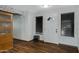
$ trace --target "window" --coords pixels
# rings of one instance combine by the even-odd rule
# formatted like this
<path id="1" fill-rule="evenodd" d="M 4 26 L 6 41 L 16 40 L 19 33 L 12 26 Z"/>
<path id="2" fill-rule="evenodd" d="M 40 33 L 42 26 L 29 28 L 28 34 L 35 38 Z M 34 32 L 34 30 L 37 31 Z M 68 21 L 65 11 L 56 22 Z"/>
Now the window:
<path id="1" fill-rule="evenodd" d="M 70 13 L 61 14 L 61 35 L 64 36 L 74 37 L 74 12 Z"/>
<path id="2" fill-rule="evenodd" d="M 43 16 L 39 16 L 37 17 L 36 18 L 36 33 L 40 34 L 41 33 L 43 32 Z"/>

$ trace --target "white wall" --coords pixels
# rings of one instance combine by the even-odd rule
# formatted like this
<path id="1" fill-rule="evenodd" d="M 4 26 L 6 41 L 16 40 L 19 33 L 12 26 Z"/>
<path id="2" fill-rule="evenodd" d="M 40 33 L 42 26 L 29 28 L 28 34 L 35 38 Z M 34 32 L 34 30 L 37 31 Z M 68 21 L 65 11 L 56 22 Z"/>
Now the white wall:
<path id="1" fill-rule="evenodd" d="M 13 25 L 14 29 L 13 34 L 14 32 L 14 38 L 28 41 L 32 40 L 33 35 L 32 37 L 33 33 L 32 28 L 32 21 L 34 17 L 33 18 L 33 13 L 31 12 L 23 12 L 20 17 L 19 15 L 14 15 L 13 18 L 14 20 Z"/>
<path id="2" fill-rule="evenodd" d="M 66 7 L 60 9 L 59 14 L 63 13 L 74 12 L 75 15 L 74 20 L 74 37 L 67 37 L 63 36 L 61 37 L 60 35 L 60 39 L 59 42 L 65 44 L 76 46 L 78 46 L 77 41 L 78 43 L 78 22 L 79 24 L 78 19 L 79 19 L 78 16 L 78 11 L 79 13 L 78 8 L 77 6 L 72 6 L 74 7 L 68 7 L 64 8 Z M 59 16 L 59 25 L 61 25 L 61 18 Z"/>
<path id="3" fill-rule="evenodd" d="M 23 17 L 19 15 L 13 15 L 13 38 L 20 39 L 22 38 L 22 31 L 23 33 L 22 28 L 24 24 L 25 23 L 21 22 L 25 20 L 21 18 Z"/>
<path id="4" fill-rule="evenodd" d="M 78 26 L 79 25 L 79 20 L 78 19 L 79 19 L 79 11 L 78 11 L 78 6 L 66 6 L 66 7 L 55 8 L 54 10 L 53 8 L 50 9 L 45 11 L 39 11 L 38 13 L 36 13 L 36 17 L 38 15 L 38 16 L 43 16 L 44 17 L 44 25 L 43 26 L 44 26 L 44 34 L 42 35 L 44 40 L 48 42 L 51 42 L 51 43 L 62 43 L 62 44 L 73 45 L 73 46 L 78 46 L 79 47 L 79 40 L 78 39 L 79 38 L 79 27 Z M 61 17 L 61 13 L 68 13 L 68 12 L 74 12 L 75 13 L 75 19 L 74 19 L 75 20 L 74 23 L 75 23 L 75 29 L 74 30 L 75 30 L 75 37 L 65 37 L 65 36 L 61 36 L 60 33 L 61 32 L 61 18 L 60 18 Z M 49 27 L 49 25 L 46 25 L 47 24 L 46 21 L 48 16 L 53 16 L 55 18 L 55 20 L 58 20 L 56 21 L 56 25 L 54 24 L 53 28 L 55 28 L 55 25 L 58 30 L 57 36 L 58 38 L 57 39 L 52 36 L 56 34 L 55 32 L 54 33 L 51 33 L 52 35 L 51 39 L 50 39 L 50 36 L 51 36 L 50 33 L 46 32 L 46 30 L 49 30 L 45 27 L 48 26 Z M 49 28 L 52 29 L 52 27 Z M 48 37 L 48 39 L 45 38 Z M 53 25 L 53 23 L 52 24 Z M 47 34 L 48 34 L 48 35 Z M 47 36 L 46 36 L 47 35 Z"/>
<path id="5" fill-rule="evenodd" d="M 24 28 L 22 29 L 23 30 L 25 29 L 25 31 L 24 32 L 25 34 L 24 34 L 24 40 L 29 41 L 29 40 L 32 40 L 32 37 L 33 37 L 33 27 L 32 27 L 32 21 L 34 19 L 34 13 L 31 12 L 28 12 L 28 15 L 27 12 L 24 12 L 24 18 L 25 18 L 25 20 L 24 23 L 26 23 L 24 24 Z M 26 14 L 27 14 L 27 15 Z M 27 17 L 26 17 L 27 16 Z"/>
<path id="6" fill-rule="evenodd" d="M 77 19 L 77 25 L 76 26 L 78 27 L 77 34 L 78 37 L 77 42 L 79 48 L 79 7 L 78 9 L 77 16 L 78 14 Z"/>
<path id="7" fill-rule="evenodd" d="M 33 37 L 35 34 L 35 17 L 38 16 L 43 16 L 44 17 L 43 24 L 43 31 L 44 31 L 42 35 L 40 35 L 42 40 L 53 43 L 58 43 L 56 44 L 60 43 L 65 44 L 76 46 L 78 46 L 79 48 L 79 39 L 78 41 L 79 37 L 79 25 L 78 27 L 79 23 L 79 19 L 78 21 L 79 17 L 78 14 L 79 16 L 79 11 L 78 7 L 74 6 L 67 6 L 65 7 L 57 8 L 53 9 L 53 8 L 46 10 L 37 12 L 36 14 L 31 12 L 25 12 L 21 15 L 23 16 L 15 16 L 14 19 L 15 19 L 14 24 L 15 29 L 14 32 L 14 37 L 20 39 L 28 41 L 33 39 Z M 74 38 L 70 37 L 65 37 L 60 35 L 60 34 L 61 26 L 60 28 L 61 22 L 61 18 L 60 17 L 61 13 L 68 13 L 69 12 L 74 12 L 75 14 L 75 37 Z M 54 17 L 55 20 L 53 22 L 49 22 L 49 24 L 48 23 L 47 18 L 50 16 Z M 52 29 L 53 31 L 49 33 L 48 30 L 49 30 Z M 55 28 L 56 29 L 58 29 L 58 31 L 56 34 Z M 51 26 L 49 25 L 51 23 Z M 52 25 L 53 23 L 53 27 Z M 53 32 L 54 30 L 55 32 Z"/>

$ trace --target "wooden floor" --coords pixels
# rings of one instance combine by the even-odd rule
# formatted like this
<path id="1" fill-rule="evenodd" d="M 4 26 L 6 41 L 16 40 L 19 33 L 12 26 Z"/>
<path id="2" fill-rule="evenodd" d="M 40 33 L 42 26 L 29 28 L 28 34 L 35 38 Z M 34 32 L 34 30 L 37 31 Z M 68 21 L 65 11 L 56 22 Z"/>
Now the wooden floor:
<path id="1" fill-rule="evenodd" d="M 59 45 L 49 43 L 41 42 L 42 41 L 36 42 L 30 41 L 30 42 L 19 40 L 14 40 L 14 45 L 13 49 L 5 51 L 0 52 L 3 53 L 65 53 L 72 52 L 73 54 L 73 52 L 77 53 L 79 51 L 69 51 L 58 46 Z"/>

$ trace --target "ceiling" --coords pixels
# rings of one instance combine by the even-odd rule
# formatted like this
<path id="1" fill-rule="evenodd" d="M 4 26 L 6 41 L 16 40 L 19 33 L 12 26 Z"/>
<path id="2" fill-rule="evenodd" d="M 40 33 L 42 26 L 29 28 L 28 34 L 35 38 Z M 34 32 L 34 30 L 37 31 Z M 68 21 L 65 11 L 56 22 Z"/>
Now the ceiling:
<path id="1" fill-rule="evenodd" d="M 8 5 L 11 7 L 17 10 L 22 11 L 26 11 L 35 12 L 48 9 L 52 8 L 56 8 L 61 7 L 68 6 L 70 5 L 51 5 L 51 7 L 47 8 L 42 8 L 41 5 Z"/>
<path id="2" fill-rule="evenodd" d="M 11 7 L 20 11 L 25 11 L 36 12 L 44 9 L 42 8 L 38 5 L 8 5 Z"/>

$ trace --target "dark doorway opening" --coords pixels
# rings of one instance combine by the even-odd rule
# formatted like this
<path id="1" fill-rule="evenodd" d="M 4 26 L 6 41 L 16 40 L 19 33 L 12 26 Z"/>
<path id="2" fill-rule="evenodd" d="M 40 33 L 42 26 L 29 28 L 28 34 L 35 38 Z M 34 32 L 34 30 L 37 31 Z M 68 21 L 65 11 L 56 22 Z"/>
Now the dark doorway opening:
<path id="1" fill-rule="evenodd" d="M 43 16 L 37 16 L 36 19 L 36 33 L 39 34 L 43 33 Z"/>

